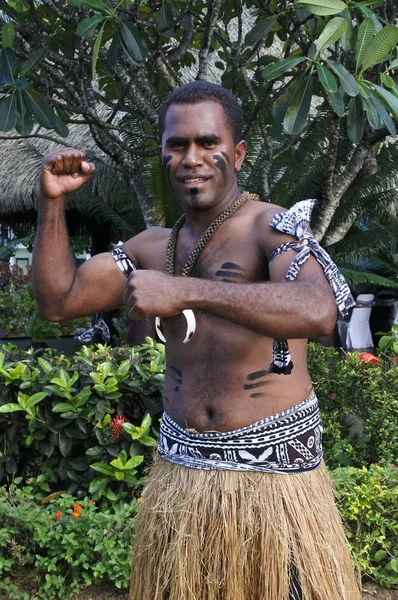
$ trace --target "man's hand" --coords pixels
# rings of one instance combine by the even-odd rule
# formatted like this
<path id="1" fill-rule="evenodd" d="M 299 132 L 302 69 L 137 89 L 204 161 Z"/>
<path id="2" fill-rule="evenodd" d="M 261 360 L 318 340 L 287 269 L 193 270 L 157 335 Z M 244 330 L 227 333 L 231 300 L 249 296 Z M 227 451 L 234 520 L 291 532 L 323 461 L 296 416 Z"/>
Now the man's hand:
<path id="1" fill-rule="evenodd" d="M 43 157 L 40 179 L 40 185 L 42 197 L 48 199 L 56 199 L 76 190 L 90 179 L 96 167 L 91 163 L 87 162 L 85 154 L 72 148 L 63 148 Z"/>
<path id="2" fill-rule="evenodd" d="M 179 315 L 185 308 L 183 291 L 189 283 L 185 278 L 176 278 L 158 271 L 146 270 L 136 270 L 131 273 L 130 277 L 125 289 L 124 298 L 124 303 L 126 304 L 129 318 L 135 320 L 143 319 L 149 317 L 169 317 Z"/>

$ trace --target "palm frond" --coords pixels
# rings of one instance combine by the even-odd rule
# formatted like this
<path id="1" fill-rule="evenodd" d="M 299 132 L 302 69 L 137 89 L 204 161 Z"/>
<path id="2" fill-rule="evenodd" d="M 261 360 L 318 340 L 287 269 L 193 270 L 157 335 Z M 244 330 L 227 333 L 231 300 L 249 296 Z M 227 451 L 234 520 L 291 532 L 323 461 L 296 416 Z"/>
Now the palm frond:
<path id="1" fill-rule="evenodd" d="M 339 267 L 342 273 L 348 283 L 359 284 L 366 283 L 385 288 L 391 288 L 398 289 L 398 281 L 375 274 L 368 271 L 363 271 L 353 268 L 343 267 Z"/>
<path id="2" fill-rule="evenodd" d="M 398 222 L 387 225 L 375 225 L 371 228 L 362 231 L 357 228 L 340 241 L 327 247 L 327 250 L 336 261 L 342 258 L 346 259 L 374 258 L 377 252 L 384 251 L 391 253 L 398 251 Z"/>

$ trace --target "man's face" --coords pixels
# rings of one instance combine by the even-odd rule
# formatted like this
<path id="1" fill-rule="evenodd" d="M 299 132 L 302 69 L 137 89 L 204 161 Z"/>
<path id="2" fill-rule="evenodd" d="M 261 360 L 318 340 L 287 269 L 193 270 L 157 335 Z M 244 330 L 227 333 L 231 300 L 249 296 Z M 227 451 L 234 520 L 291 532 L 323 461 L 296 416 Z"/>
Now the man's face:
<path id="1" fill-rule="evenodd" d="M 238 192 L 236 174 L 240 169 L 245 155 L 246 147 L 245 141 L 235 145 L 232 134 L 226 122 L 224 110 L 218 102 L 206 101 L 196 104 L 172 104 L 167 111 L 161 147 L 163 165 L 170 185 L 176 193 L 183 205 L 204 210 L 212 208 L 235 199 Z"/>

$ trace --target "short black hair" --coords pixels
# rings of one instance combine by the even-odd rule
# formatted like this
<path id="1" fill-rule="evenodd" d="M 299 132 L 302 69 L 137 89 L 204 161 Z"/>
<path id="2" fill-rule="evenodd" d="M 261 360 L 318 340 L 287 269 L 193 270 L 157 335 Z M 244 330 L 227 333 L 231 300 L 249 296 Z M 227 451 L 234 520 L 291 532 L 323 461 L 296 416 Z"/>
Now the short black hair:
<path id="1" fill-rule="evenodd" d="M 196 104 L 207 101 L 213 101 L 220 104 L 224 110 L 226 123 L 232 134 L 235 144 L 237 144 L 243 139 L 243 113 L 241 105 L 236 96 L 221 86 L 205 80 L 197 80 L 185 84 L 171 92 L 161 106 L 159 113 L 159 136 L 161 140 L 165 127 L 165 122 L 167 111 L 172 104 Z"/>

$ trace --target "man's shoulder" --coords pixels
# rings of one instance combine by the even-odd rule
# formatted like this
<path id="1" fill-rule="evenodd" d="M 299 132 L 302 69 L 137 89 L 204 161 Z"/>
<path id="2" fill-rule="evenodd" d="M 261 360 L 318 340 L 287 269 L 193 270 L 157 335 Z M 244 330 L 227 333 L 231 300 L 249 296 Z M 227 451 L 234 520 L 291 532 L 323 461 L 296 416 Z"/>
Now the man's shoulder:
<path id="1" fill-rule="evenodd" d="M 159 227 L 152 227 L 143 231 L 126 241 L 123 245 L 123 250 L 138 268 L 150 268 L 146 265 L 151 265 L 155 257 L 159 254 L 164 255 L 171 230 L 167 228 Z"/>

